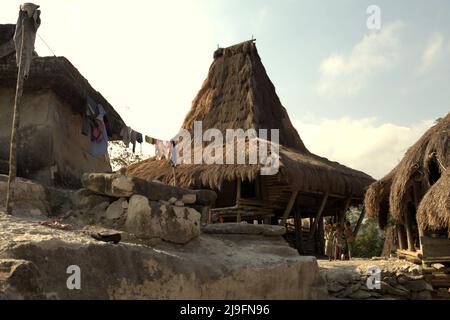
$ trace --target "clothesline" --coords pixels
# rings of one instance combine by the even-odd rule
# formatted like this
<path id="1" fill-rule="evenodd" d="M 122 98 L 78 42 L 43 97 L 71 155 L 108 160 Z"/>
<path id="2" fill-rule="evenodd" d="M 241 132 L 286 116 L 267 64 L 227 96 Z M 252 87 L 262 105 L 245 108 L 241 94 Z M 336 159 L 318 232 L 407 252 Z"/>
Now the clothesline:
<path id="1" fill-rule="evenodd" d="M 144 142 L 155 146 L 155 155 L 158 160 L 164 159 L 170 160 L 171 165 L 175 167 L 177 162 L 176 151 L 176 144 L 174 140 L 169 141 L 155 138 L 150 136 L 141 134 L 141 133 L 134 130 L 129 127 L 124 127 L 121 131 L 120 135 L 124 144 L 128 149 L 130 142 L 133 147 L 133 153 L 135 153 L 135 148 L 137 143 L 142 144 Z"/>

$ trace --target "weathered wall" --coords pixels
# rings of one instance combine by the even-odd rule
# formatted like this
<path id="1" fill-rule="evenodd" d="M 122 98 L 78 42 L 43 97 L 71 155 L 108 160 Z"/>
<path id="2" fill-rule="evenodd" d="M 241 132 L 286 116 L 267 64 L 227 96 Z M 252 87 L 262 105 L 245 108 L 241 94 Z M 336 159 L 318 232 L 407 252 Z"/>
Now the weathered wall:
<path id="1" fill-rule="evenodd" d="M 73 112 L 68 104 L 64 103 L 50 90 L 43 90 L 24 95 L 21 111 L 20 126 L 20 134 L 18 150 L 18 176 L 36 180 L 47 185 L 59 185 L 71 187 L 76 187 L 80 185 L 80 177 L 85 172 L 108 172 L 112 170 L 106 157 L 97 158 L 93 157 L 88 153 L 89 143 L 89 138 L 81 134 L 82 117 L 78 114 Z M 0 88 L 0 160 L 7 161 L 9 157 L 9 145 L 12 120 L 12 113 L 15 91 L 11 89 Z M 7 174 L 4 163 L 0 167 L 1 173 Z"/>

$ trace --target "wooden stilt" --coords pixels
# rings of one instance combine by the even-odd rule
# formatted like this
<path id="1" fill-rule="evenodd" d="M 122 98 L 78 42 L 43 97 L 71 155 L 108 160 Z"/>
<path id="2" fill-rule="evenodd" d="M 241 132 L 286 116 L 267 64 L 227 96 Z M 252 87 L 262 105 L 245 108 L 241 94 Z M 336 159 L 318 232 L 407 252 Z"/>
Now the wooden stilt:
<path id="1" fill-rule="evenodd" d="M 406 239 L 403 225 L 397 225 L 397 233 L 399 249 L 404 250 L 408 249 L 407 248 L 407 243 Z"/>
<path id="2" fill-rule="evenodd" d="M 15 103 L 14 102 L 13 118 L 10 147 L 9 170 L 9 174 L 7 187 L 6 202 L 5 206 L 7 214 L 12 215 L 12 206 L 13 190 L 13 186 L 15 182 L 17 174 L 17 137 L 19 132 L 20 122 L 20 108 L 22 99 L 24 78 L 24 74 L 23 57 L 25 40 L 25 17 L 22 20 L 22 39 L 20 51 L 20 55 L 16 88 Z"/>
<path id="3" fill-rule="evenodd" d="M 299 210 L 295 210 L 294 215 L 295 236 L 296 240 L 296 246 L 299 253 L 300 254 L 304 253 L 303 247 L 302 230 L 302 222 L 301 213 Z"/>
<path id="4" fill-rule="evenodd" d="M 418 209 L 421 197 L 419 193 L 419 188 L 416 182 L 413 185 L 414 198 L 415 208 L 415 212 L 417 216 L 417 211 Z M 424 230 L 417 224 L 418 231 L 419 235 L 419 240 L 420 248 L 421 252 L 423 248 L 422 244 L 422 240 L 424 236 Z"/>
<path id="5" fill-rule="evenodd" d="M 407 241 L 408 249 L 409 251 L 414 252 L 416 251 L 415 247 L 413 230 L 412 227 L 412 223 L 411 218 L 409 212 L 406 212 L 404 216 L 406 233 L 407 237 Z"/>
<path id="6" fill-rule="evenodd" d="M 327 193 L 323 195 L 322 201 L 318 212 L 314 220 L 314 224 L 312 226 L 311 231 L 309 236 L 309 240 L 311 240 L 314 238 L 315 232 L 318 226 L 320 219 L 321 218 L 329 196 L 329 194 Z"/>
<path id="7" fill-rule="evenodd" d="M 241 222 L 241 213 L 239 209 L 239 202 L 241 198 L 241 193 L 242 183 L 240 179 L 238 179 L 237 182 L 237 186 L 236 203 L 237 208 L 238 206 L 237 215 L 237 219 L 236 217 L 237 223 L 239 223 Z"/>
<path id="8" fill-rule="evenodd" d="M 296 200 L 298 193 L 298 191 L 293 191 L 295 192 L 292 192 L 290 199 L 288 203 L 285 211 L 282 218 L 282 221 L 281 225 L 284 226 L 286 225 L 286 222 L 289 217 Z"/>

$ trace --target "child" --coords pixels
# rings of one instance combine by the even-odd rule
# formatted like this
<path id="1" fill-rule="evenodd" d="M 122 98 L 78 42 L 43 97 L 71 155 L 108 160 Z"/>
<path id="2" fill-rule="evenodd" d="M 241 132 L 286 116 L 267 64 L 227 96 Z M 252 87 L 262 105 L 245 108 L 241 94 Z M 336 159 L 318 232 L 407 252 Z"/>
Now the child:
<path id="1" fill-rule="evenodd" d="M 325 255 L 328 256 L 330 262 L 332 260 L 333 256 L 333 229 L 331 224 L 330 223 L 326 223 L 325 226 L 324 231 L 325 243 Z"/>
<path id="2" fill-rule="evenodd" d="M 352 260 L 352 256 L 353 246 L 355 239 L 351 226 L 350 222 L 347 221 L 345 225 L 344 232 L 345 237 L 347 245 L 348 256 L 349 260 Z"/>

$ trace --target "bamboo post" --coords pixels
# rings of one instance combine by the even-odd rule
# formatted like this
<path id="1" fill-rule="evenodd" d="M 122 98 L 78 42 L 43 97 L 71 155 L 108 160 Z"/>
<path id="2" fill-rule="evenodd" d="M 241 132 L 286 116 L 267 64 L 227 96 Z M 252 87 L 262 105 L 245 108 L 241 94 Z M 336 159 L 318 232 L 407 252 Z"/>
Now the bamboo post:
<path id="1" fill-rule="evenodd" d="M 17 172 L 17 137 L 19 129 L 20 123 L 20 107 L 22 99 L 24 78 L 23 53 L 24 49 L 25 29 L 25 19 L 27 18 L 22 18 L 22 35 L 20 52 L 19 57 L 19 62 L 17 79 L 15 100 L 13 114 L 13 120 L 11 134 L 10 150 L 8 183 L 7 186 L 6 203 L 5 205 L 7 214 L 12 215 L 12 206 L 13 190 L 13 186 L 16 180 Z"/>
<path id="2" fill-rule="evenodd" d="M 314 238 L 315 232 L 319 224 L 320 218 L 321 218 L 327 202 L 329 195 L 329 193 L 325 193 L 322 199 L 322 201 L 318 212 L 314 220 L 314 224 L 312 226 L 311 231 L 309 236 L 309 240 L 311 240 Z"/>
<path id="3" fill-rule="evenodd" d="M 175 167 L 173 165 L 172 167 L 173 179 L 174 183 L 173 181 L 173 186 L 177 187 L 175 186 L 177 186 L 176 175 Z"/>

